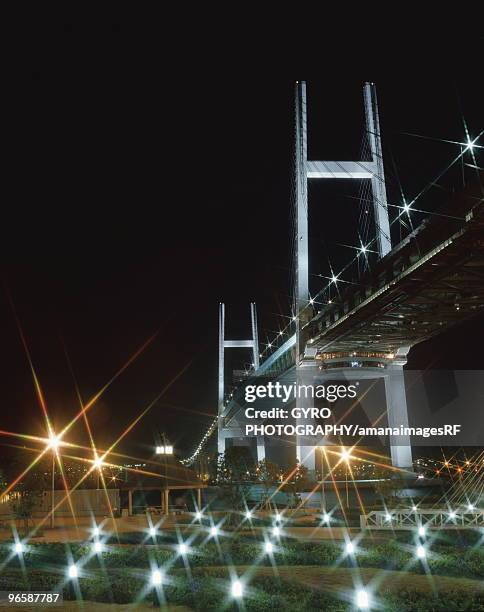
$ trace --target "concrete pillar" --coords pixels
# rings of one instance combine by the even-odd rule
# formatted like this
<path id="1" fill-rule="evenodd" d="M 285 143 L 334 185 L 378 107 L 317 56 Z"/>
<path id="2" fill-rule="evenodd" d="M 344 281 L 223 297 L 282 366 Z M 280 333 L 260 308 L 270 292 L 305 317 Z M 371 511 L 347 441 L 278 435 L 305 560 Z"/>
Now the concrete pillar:
<path id="1" fill-rule="evenodd" d="M 128 490 L 128 515 L 131 516 L 132 516 L 133 512 L 132 499 L 132 490 Z"/>
<path id="2" fill-rule="evenodd" d="M 164 495 L 164 499 L 163 510 L 165 515 L 168 515 L 169 513 L 169 489 L 166 489 L 163 491 Z"/>
<path id="3" fill-rule="evenodd" d="M 199 487 L 197 490 L 197 510 L 201 511 L 202 507 L 202 501 L 201 490 Z"/>
<path id="4" fill-rule="evenodd" d="M 388 426 L 393 427 L 408 426 L 408 416 L 404 378 L 403 365 L 396 363 L 388 367 L 387 374 L 385 378 L 385 388 L 388 422 Z M 395 467 L 412 470 L 412 456 L 411 445 L 409 436 L 390 436 L 390 445 L 392 464 Z"/>
<path id="5" fill-rule="evenodd" d="M 300 388 L 304 385 L 314 385 L 314 379 L 318 372 L 318 367 L 315 359 L 317 350 L 310 347 L 306 347 L 302 361 L 296 365 L 296 379 L 297 387 Z M 296 456 L 300 463 L 308 469 L 308 475 L 310 480 L 315 479 L 316 472 L 315 453 L 315 449 L 317 446 L 317 440 L 308 440 L 303 437 L 296 435 Z M 295 406 L 299 408 L 306 408 L 313 407 L 314 403 L 313 399 L 302 397 L 296 400 Z M 296 420 L 296 425 L 309 425 L 314 424 L 314 419 L 310 418 L 300 418 Z"/>
<path id="6" fill-rule="evenodd" d="M 264 460 L 266 456 L 265 449 L 265 443 L 264 436 L 257 436 L 256 442 L 257 444 L 257 460 L 258 462 Z"/>

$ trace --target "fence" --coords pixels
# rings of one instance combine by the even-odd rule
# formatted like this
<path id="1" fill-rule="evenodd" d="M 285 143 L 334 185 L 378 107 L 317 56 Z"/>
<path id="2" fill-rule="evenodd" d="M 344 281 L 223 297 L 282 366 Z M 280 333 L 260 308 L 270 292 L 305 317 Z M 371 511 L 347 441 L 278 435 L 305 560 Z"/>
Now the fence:
<path id="1" fill-rule="evenodd" d="M 479 509 L 471 510 L 456 510 L 452 511 L 446 508 L 444 509 L 431 509 L 403 510 L 373 511 L 366 515 L 360 515 L 360 525 L 361 529 L 380 530 L 402 530 L 415 529 L 421 526 L 428 528 L 445 529 L 456 529 L 484 527 L 484 510 Z"/>

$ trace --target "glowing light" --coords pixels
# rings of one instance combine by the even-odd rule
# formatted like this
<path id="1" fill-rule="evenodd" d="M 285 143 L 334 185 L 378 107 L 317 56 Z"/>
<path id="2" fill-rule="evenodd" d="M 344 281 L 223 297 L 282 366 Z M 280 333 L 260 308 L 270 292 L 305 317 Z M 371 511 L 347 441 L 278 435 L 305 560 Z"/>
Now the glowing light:
<path id="1" fill-rule="evenodd" d="M 415 505 L 412 506 L 412 511 L 415 512 L 417 511 L 417 506 Z"/>
<path id="2" fill-rule="evenodd" d="M 93 534 L 96 538 L 97 537 L 100 535 L 100 530 L 98 526 L 95 526 L 93 529 Z"/>
<path id="3" fill-rule="evenodd" d="M 103 546 L 101 542 L 97 541 L 93 544 L 93 549 L 95 553 L 99 553 L 102 552 L 103 548 Z"/>
<path id="4" fill-rule="evenodd" d="M 78 569 L 76 564 L 71 564 L 68 569 L 68 574 L 69 578 L 74 579 L 78 577 Z"/>
<path id="5" fill-rule="evenodd" d="M 423 526 L 419 526 L 418 531 L 418 535 L 422 537 L 424 537 L 426 534 L 426 528 Z"/>
<path id="6" fill-rule="evenodd" d="M 151 528 L 150 526 L 149 532 L 150 536 L 155 537 L 157 533 L 157 531 L 156 527 L 152 526 Z"/>
<path id="7" fill-rule="evenodd" d="M 282 518 L 280 513 L 276 513 L 275 517 L 275 521 L 277 522 L 281 522 Z"/>
<path id="8" fill-rule="evenodd" d="M 218 535 L 219 531 L 217 526 L 212 526 L 210 530 L 210 534 L 212 537 L 216 537 Z"/>
<path id="9" fill-rule="evenodd" d="M 344 461 L 348 461 L 351 457 L 351 455 L 348 450 L 343 450 L 341 453 L 341 457 Z"/>
<path id="10" fill-rule="evenodd" d="M 315 303 L 314 302 L 313 298 L 310 298 L 309 303 L 311 304 Z"/>
<path id="11" fill-rule="evenodd" d="M 364 589 L 360 589 L 356 594 L 356 604 L 359 609 L 369 609 L 370 604 L 368 592 Z"/>
<path id="12" fill-rule="evenodd" d="M 264 549 L 267 554 L 271 554 L 273 552 L 273 548 L 274 548 L 272 543 L 270 542 L 266 542 L 264 546 Z"/>
<path id="13" fill-rule="evenodd" d="M 387 521 L 391 521 L 392 519 L 392 518 L 391 514 L 387 513 L 386 512 L 385 518 Z"/>
<path id="14" fill-rule="evenodd" d="M 293 316 L 292 319 L 292 321 L 296 321 L 297 317 L 295 316 Z"/>
<path id="15" fill-rule="evenodd" d="M 104 463 L 102 459 L 98 457 L 96 457 L 96 458 L 93 462 L 93 466 L 97 469 L 101 469 Z"/>
<path id="16" fill-rule="evenodd" d="M 252 517 L 252 512 L 249 510 L 245 513 L 246 519 L 250 520 Z"/>
<path id="17" fill-rule="evenodd" d="M 268 348 L 271 348 L 272 346 L 272 345 L 270 342 L 267 344 Z"/>
<path id="18" fill-rule="evenodd" d="M 238 580 L 236 580 L 232 583 L 231 590 L 232 597 L 237 598 L 241 598 L 243 595 L 243 587 L 242 583 Z"/>
<path id="19" fill-rule="evenodd" d="M 158 569 L 152 571 L 151 578 L 151 582 L 154 586 L 158 586 L 161 585 L 163 576 L 162 577 L 162 572 Z"/>
<path id="20" fill-rule="evenodd" d="M 419 559 L 422 559 L 426 557 L 426 551 L 424 547 L 425 546 L 419 545 L 416 550 L 416 554 Z"/>
<path id="21" fill-rule="evenodd" d="M 338 280 L 337 276 L 333 274 L 331 279 L 331 283 L 332 282 L 336 284 Z"/>
<path id="22" fill-rule="evenodd" d="M 173 446 L 169 445 L 165 445 L 161 446 L 156 446 L 155 451 L 156 454 L 171 455 L 173 454 Z"/>
<path id="23" fill-rule="evenodd" d="M 60 437 L 52 433 L 49 435 L 49 439 L 48 448 L 49 448 L 53 450 L 57 450 L 60 445 Z"/>
<path id="24" fill-rule="evenodd" d="M 363 245 L 360 247 L 360 251 L 363 255 L 364 254 L 367 252 L 367 247 Z"/>
<path id="25" fill-rule="evenodd" d="M 468 149 L 472 151 L 475 145 L 474 141 L 471 141 L 469 137 L 466 145 Z"/>
<path id="26" fill-rule="evenodd" d="M 405 203 L 403 207 L 403 211 L 408 214 L 410 210 L 410 208 L 411 208 L 409 204 Z"/>
<path id="27" fill-rule="evenodd" d="M 328 524 L 330 523 L 330 515 L 328 513 L 324 513 L 323 516 L 323 521 Z"/>
<path id="28" fill-rule="evenodd" d="M 281 331 L 279 331 L 279 335 L 282 336 L 283 334 L 283 332 Z"/>
<path id="29" fill-rule="evenodd" d="M 14 552 L 18 554 L 22 554 L 24 551 L 24 546 L 21 542 L 17 542 L 14 546 Z"/>
<path id="30" fill-rule="evenodd" d="M 450 511 L 449 516 L 450 519 L 455 519 L 456 515 L 457 514 L 453 511 Z"/>
<path id="31" fill-rule="evenodd" d="M 272 532 L 274 536 L 279 536 L 280 534 L 280 528 L 278 526 L 274 526 L 272 529 Z"/>
<path id="32" fill-rule="evenodd" d="M 424 479 L 424 475 L 423 474 L 419 474 L 417 478 L 420 479 Z"/>
<path id="33" fill-rule="evenodd" d="M 195 517 L 198 521 L 199 520 L 201 519 L 203 515 L 202 512 L 198 511 L 197 511 L 195 515 Z"/>
<path id="34" fill-rule="evenodd" d="M 182 543 L 179 544 L 178 549 L 179 554 L 184 555 L 186 555 L 188 551 L 188 548 L 186 544 L 182 542 Z"/>
<path id="35" fill-rule="evenodd" d="M 468 510 L 471 511 L 475 510 L 475 506 L 474 505 L 470 503 L 469 505 L 468 503 Z"/>
<path id="36" fill-rule="evenodd" d="M 353 554 L 355 550 L 355 548 L 352 542 L 350 541 L 351 542 L 347 542 L 345 549 L 347 554 Z"/>

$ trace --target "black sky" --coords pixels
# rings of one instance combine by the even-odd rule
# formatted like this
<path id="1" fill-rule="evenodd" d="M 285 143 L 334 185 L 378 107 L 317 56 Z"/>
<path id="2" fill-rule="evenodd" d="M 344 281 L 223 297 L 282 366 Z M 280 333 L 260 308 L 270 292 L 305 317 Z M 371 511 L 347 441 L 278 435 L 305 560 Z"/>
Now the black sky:
<path id="1" fill-rule="evenodd" d="M 4 287 L 0 302 L 0 350 L 2 401 L 1 429 L 41 435 L 44 426 L 8 296 L 12 298 L 57 429 L 77 412 L 76 396 L 64 351 L 66 347 L 84 399 L 91 397 L 148 337 L 158 330 L 158 337 L 113 385 L 90 412 L 98 445 L 109 445 L 177 373 L 189 363 L 187 371 L 133 431 L 122 447 L 141 455 L 151 452 L 154 428 L 165 431 L 178 448 L 189 450 L 216 410 L 217 340 L 217 310 L 219 301 L 226 301 L 229 332 L 241 338 L 248 328 L 248 302 L 257 301 L 262 340 L 266 330 L 277 330 L 290 310 L 289 295 L 293 78 L 226 70 L 215 76 L 196 64 L 173 75 L 172 57 L 148 57 L 136 52 L 137 42 L 126 25 L 91 29 L 74 24 L 58 24 L 34 38 L 34 48 L 16 87 L 8 92 L 9 124 L 7 182 L 11 188 L 3 210 L 1 264 Z M 462 116 L 474 135 L 483 127 L 484 97 L 480 81 L 472 76 L 416 74 L 407 78 L 342 75 L 328 78 L 317 73 L 308 80 L 310 145 L 311 158 L 350 159 L 358 158 L 363 124 L 361 89 L 365 77 L 377 81 L 391 202 L 400 197 L 390 153 L 408 197 L 412 197 L 458 153 L 457 147 L 406 136 L 405 132 L 459 141 L 465 138 Z M 311 270 L 328 273 L 327 255 L 338 269 L 350 255 L 336 243 L 355 241 L 355 203 L 351 197 L 353 186 L 345 184 L 317 187 L 311 207 Z M 483 368 L 482 356 L 475 346 L 483 341 L 482 320 L 411 351 L 411 366 Z M 460 181 L 458 169 L 430 192 L 425 205 L 434 210 Z M 79 440 L 81 427 L 72 435 Z"/>

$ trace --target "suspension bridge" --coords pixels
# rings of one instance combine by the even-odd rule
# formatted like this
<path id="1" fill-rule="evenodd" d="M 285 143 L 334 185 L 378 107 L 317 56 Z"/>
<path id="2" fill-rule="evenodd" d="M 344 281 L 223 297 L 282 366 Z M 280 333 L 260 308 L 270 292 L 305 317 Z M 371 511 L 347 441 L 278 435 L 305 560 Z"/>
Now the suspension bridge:
<path id="1" fill-rule="evenodd" d="M 323 384 L 327 381 L 381 380 L 384 385 L 389 425 L 409 425 L 403 370 L 410 347 L 484 311 L 484 216 L 482 172 L 476 161 L 478 137 L 462 145 L 460 154 L 451 164 L 457 163 L 465 155 L 471 156 L 474 176 L 471 182 L 448 199 L 436 214 L 427 215 L 418 226 L 413 227 L 412 219 L 431 184 L 409 203 L 404 199 L 397 205 L 388 204 L 376 88 L 373 83 L 365 83 L 363 90 L 365 117 L 365 148 L 361 159 L 354 161 L 324 161 L 308 159 L 306 82 L 297 82 L 295 88 L 294 213 L 294 284 L 293 311 L 286 329 L 280 331 L 278 340 L 261 351 L 259 344 L 256 305 L 250 304 L 250 337 L 245 340 L 226 339 L 225 305 L 219 305 L 219 356 L 218 413 L 190 456 L 182 461 L 191 465 L 203 451 L 213 435 L 218 437 L 218 452 L 224 452 L 228 439 L 254 445 L 258 460 L 266 458 L 267 442 L 262 435 L 248 441 L 245 431 L 244 401 L 240 391 L 247 382 L 299 380 L 302 375 Z M 343 270 L 328 277 L 325 285 L 315 296 L 309 293 L 309 206 L 322 205 L 308 200 L 308 183 L 315 180 L 357 180 L 363 185 L 360 194 L 365 209 L 360 218 L 357 253 Z M 243 349 L 252 351 L 252 361 L 239 387 L 226 391 L 225 351 Z M 400 436 L 389 439 L 393 467 L 412 471 L 412 449 L 409 437 Z M 295 435 L 294 454 L 311 471 L 315 471 L 315 443 Z M 397 242 L 392 240 L 393 224 L 407 228 L 407 234 Z M 359 275 L 350 281 L 342 277 L 356 264 Z M 397 213 L 391 219 L 389 206 Z M 260 400 L 259 406 L 267 406 L 267 400 Z"/>

